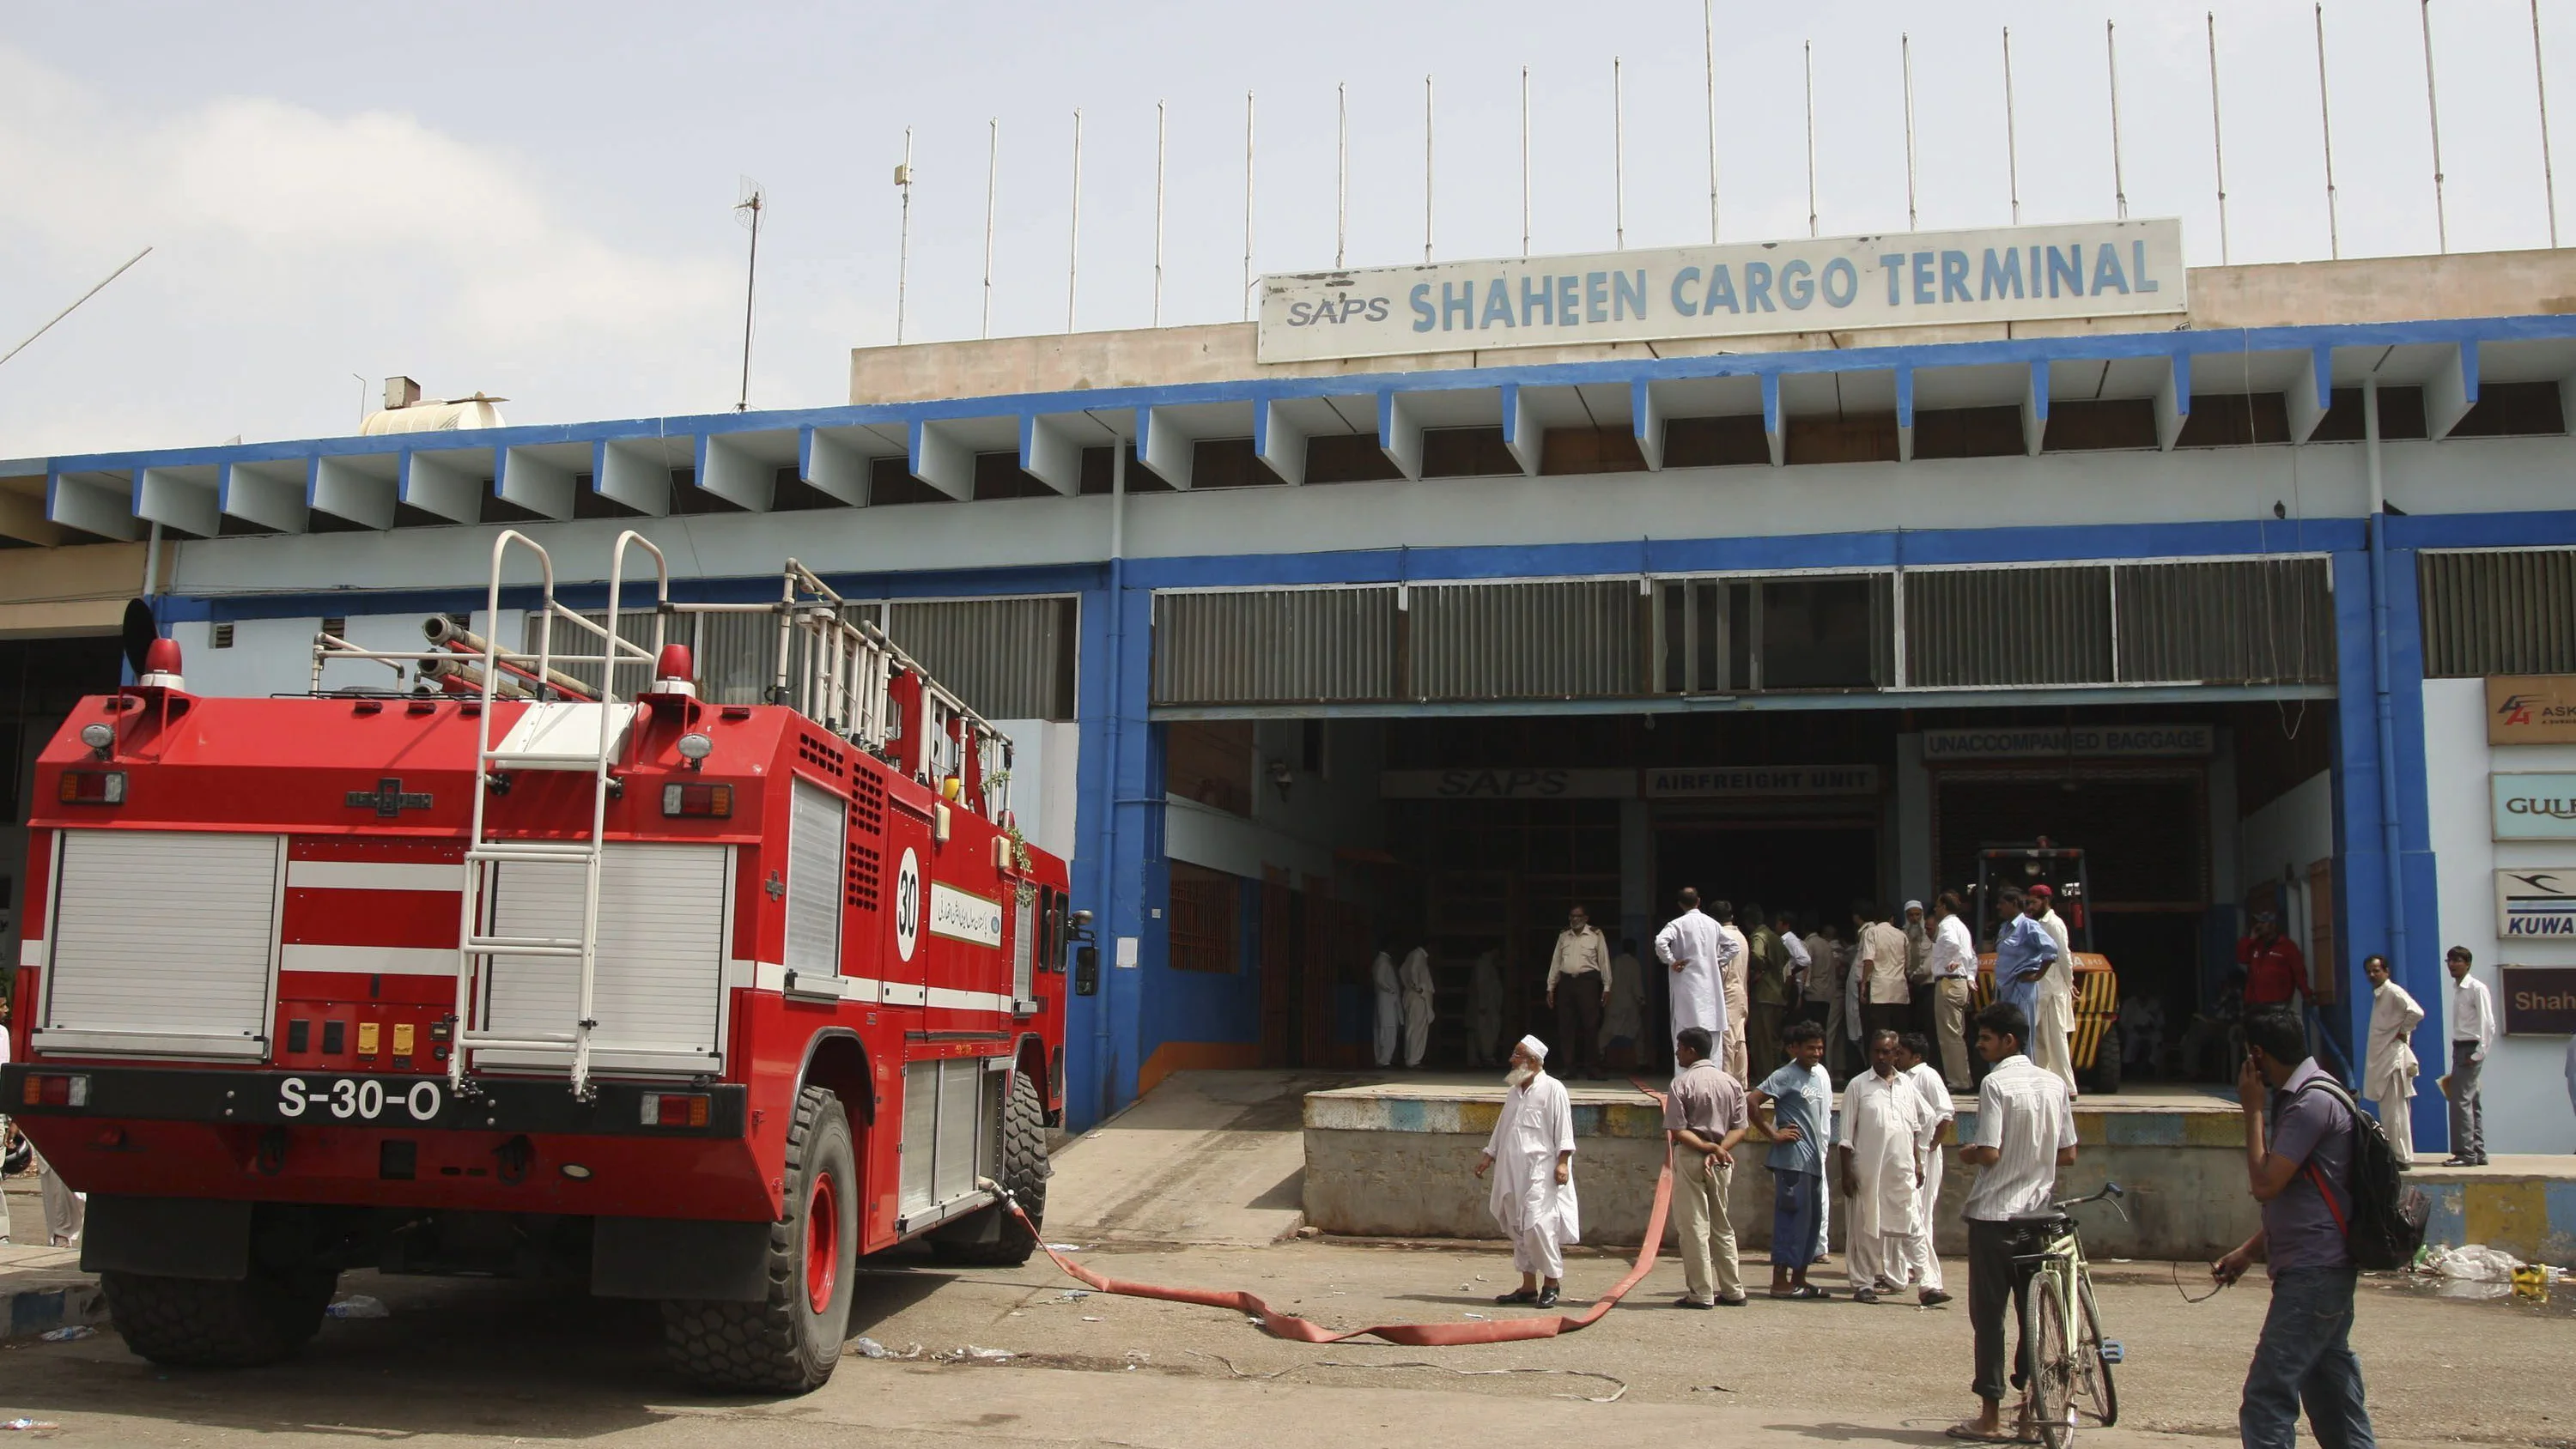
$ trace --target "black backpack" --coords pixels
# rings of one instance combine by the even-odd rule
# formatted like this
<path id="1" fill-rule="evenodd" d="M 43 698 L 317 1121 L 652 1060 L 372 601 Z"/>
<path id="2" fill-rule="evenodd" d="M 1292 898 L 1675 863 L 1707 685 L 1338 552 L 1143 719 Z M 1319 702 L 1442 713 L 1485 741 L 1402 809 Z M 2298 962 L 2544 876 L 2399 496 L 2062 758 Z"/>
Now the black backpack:
<path id="1" fill-rule="evenodd" d="M 2404 1184 L 2397 1158 L 2378 1119 L 2362 1110 L 2348 1092 L 2331 1079 L 2319 1075 L 2299 1091 L 2324 1090 L 2343 1105 L 2353 1121 L 2353 1141 L 2348 1183 L 2353 1212 L 2347 1221 L 2313 1160 L 2304 1166 L 2345 1238 L 2357 1268 L 2381 1272 L 2411 1265 L 2422 1246 L 2430 1208 L 2424 1193 Z"/>

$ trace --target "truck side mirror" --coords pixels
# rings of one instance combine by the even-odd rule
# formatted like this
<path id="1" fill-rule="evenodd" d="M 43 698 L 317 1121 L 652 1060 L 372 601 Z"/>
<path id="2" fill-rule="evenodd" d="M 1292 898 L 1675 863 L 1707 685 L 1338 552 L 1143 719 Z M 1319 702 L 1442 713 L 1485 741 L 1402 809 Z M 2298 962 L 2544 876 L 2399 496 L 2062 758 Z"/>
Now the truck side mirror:
<path id="1" fill-rule="evenodd" d="M 1095 945 L 1083 945 L 1077 949 L 1075 958 L 1074 987 L 1076 995 L 1087 997 L 1097 995 L 1099 987 L 1099 951 Z"/>

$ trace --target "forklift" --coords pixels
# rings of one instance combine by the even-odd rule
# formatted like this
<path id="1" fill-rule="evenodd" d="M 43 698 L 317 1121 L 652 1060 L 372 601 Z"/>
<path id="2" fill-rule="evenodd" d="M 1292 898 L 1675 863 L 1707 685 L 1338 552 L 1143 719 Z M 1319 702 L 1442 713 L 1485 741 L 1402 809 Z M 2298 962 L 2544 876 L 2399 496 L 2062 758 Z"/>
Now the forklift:
<path id="1" fill-rule="evenodd" d="M 2074 1027 L 2069 1054 L 2084 1092 L 2106 1094 L 2120 1090 L 2123 1053 L 2115 1031 L 2119 999 L 2118 978 L 2109 960 L 2094 949 L 2086 851 L 2058 845 L 2045 835 L 2031 843 L 1980 847 L 1972 904 L 1984 944 L 1973 1001 L 1979 1009 L 1994 999 L 1992 935 L 1997 928 L 1993 915 L 1994 894 L 2009 885 L 2027 892 L 2033 885 L 2047 885 L 2052 893 L 2054 908 L 2068 927 L 2071 955 Z"/>

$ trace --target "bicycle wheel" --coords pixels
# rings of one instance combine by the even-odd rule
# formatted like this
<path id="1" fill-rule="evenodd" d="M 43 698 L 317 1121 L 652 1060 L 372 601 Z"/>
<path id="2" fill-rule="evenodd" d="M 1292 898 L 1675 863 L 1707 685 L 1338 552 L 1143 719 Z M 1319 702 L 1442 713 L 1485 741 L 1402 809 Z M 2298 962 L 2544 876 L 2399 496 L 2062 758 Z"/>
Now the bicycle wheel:
<path id="1" fill-rule="evenodd" d="M 2088 1411 L 2101 1427 L 2111 1427 L 2117 1423 L 2118 1405 L 2111 1360 L 2105 1353 L 2098 1309 L 2089 1276 L 2079 1279 L 2079 1318 L 2075 1389 L 2079 1406 Z"/>
<path id="2" fill-rule="evenodd" d="M 2074 1368 L 2067 1307 L 2060 1282 L 2053 1272 L 2042 1272 L 2031 1278 L 2024 1310 L 2024 1341 L 2031 1357 L 2026 1389 L 2033 1425 L 2047 1449 L 2067 1449 L 2073 1438 L 2070 1398 Z"/>

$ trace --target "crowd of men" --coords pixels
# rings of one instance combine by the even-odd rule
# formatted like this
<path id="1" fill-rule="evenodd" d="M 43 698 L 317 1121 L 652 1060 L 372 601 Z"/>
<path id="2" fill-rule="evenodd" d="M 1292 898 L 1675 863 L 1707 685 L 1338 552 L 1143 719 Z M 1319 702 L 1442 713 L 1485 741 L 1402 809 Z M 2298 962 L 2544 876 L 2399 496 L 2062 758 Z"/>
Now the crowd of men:
<path id="1" fill-rule="evenodd" d="M 1794 1018 L 1780 1032 L 1787 1060 L 1750 1090 L 1720 1064 L 1727 1018 L 1680 1026 L 1663 1120 L 1672 1154 L 1672 1211 L 1686 1280 L 1679 1309 L 1747 1305 L 1728 1201 L 1741 1147 L 1758 1130 L 1772 1187 L 1770 1298 L 1810 1302 L 1834 1296 L 1807 1275 L 1826 1256 L 1827 1223 L 1837 1197 L 1847 1215 L 1845 1276 L 1852 1301 L 1870 1304 L 1911 1287 L 1925 1306 L 1950 1302 L 1933 1242 L 1946 1143 L 1957 1109 L 1922 1035 L 1882 1025 L 1868 1031 L 1868 1069 L 1847 1079 L 1836 1112 L 1820 1023 Z M 2239 1434 L 2249 1449 L 2290 1449 L 2302 1412 L 2332 1449 L 2371 1449 L 2360 1360 L 2350 1346 L 2358 1272 L 2342 1226 L 2354 1216 L 2357 1107 L 2309 1055 L 2297 1013 L 2276 1005 L 2248 1014 L 2239 1083 L 2249 1191 L 2261 1206 L 2263 1228 L 2209 1269 L 2222 1288 L 2265 1260 L 2273 1298 L 2243 1385 Z M 1963 1199 L 1976 1414 L 1948 1428 L 1949 1437 L 1988 1444 L 2035 1440 L 2029 1399 L 2008 1419 L 2006 1399 L 2028 1380 L 2033 1345 L 2023 1340 L 2006 1356 L 2007 1311 L 2018 1326 L 2033 1256 L 2043 1251 L 2059 1171 L 2077 1160 L 2071 1089 L 2025 1049 L 2033 1027 L 2020 1006 L 2001 999 L 1976 1014 L 1974 1045 L 1988 1068 L 1978 1087 L 1973 1129 L 1956 1156 L 1977 1175 Z M 1581 1238 L 1572 1113 L 1566 1088 L 1546 1070 L 1547 1043 L 1526 1035 L 1510 1051 L 1509 1092 L 1474 1172 L 1490 1181 L 1489 1207 L 1509 1242 L 1522 1282 L 1496 1302 L 1552 1309 L 1562 1295 L 1563 1249 Z M 1711 992 L 1677 993 L 1678 1011 L 1705 1008 Z M 1705 933 L 1687 927 L 1677 955 L 1704 948 Z"/>

